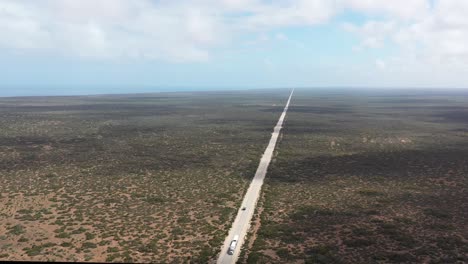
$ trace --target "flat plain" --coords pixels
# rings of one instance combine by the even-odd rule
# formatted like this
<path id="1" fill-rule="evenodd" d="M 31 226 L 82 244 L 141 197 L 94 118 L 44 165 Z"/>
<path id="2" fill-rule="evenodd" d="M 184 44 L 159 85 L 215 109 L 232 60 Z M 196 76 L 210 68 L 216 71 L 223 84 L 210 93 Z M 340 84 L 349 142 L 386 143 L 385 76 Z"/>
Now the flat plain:
<path id="1" fill-rule="evenodd" d="M 290 91 L 286 89 L 273 90 L 144 94 L 67 97 L 38 97 L 0 98 L 0 260 L 81 261 L 182 263 L 204 263 L 215 260 L 245 191 L 253 176 Z M 352 90 L 296 89 L 263 188 L 263 193 L 240 262 L 261 263 L 468 263 L 468 91 Z"/>
<path id="2" fill-rule="evenodd" d="M 373 91 L 369 90 L 353 91 L 297 90 L 288 113 L 282 139 L 277 147 L 277 154 L 270 167 L 264 186 L 264 194 L 259 204 L 249 242 L 245 247 L 241 262 L 254 263 L 467 263 L 468 257 L 468 91 Z M 270 109 L 274 113 L 280 110 Z"/>
<path id="3" fill-rule="evenodd" d="M 259 157 L 268 143 L 270 132 L 278 117 L 267 109 L 282 109 L 288 89 L 272 91 L 179 93 L 113 96 L 0 98 L 0 260 L 144 262 L 174 263 L 191 262 L 202 263 L 216 258 L 244 192 L 255 171 Z"/>

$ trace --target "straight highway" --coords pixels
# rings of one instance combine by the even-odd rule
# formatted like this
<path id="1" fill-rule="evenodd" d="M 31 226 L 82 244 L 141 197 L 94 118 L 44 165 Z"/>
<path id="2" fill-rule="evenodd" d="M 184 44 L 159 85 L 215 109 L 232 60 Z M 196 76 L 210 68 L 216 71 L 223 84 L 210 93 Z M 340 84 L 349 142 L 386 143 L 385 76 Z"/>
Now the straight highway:
<path id="1" fill-rule="evenodd" d="M 285 107 L 273 131 L 272 136 L 266 149 L 261 159 L 255 175 L 245 195 L 228 235 L 225 240 L 219 257 L 217 263 L 222 264 L 227 264 L 236 263 L 240 253 L 240 250 L 243 244 L 248 231 L 250 227 L 250 223 L 254 213 L 255 209 L 269 164 L 273 155 L 276 144 L 292 97 L 295 90 L 292 90 Z M 232 241 L 235 236 L 238 236 L 237 244 L 233 252 L 228 252 Z"/>

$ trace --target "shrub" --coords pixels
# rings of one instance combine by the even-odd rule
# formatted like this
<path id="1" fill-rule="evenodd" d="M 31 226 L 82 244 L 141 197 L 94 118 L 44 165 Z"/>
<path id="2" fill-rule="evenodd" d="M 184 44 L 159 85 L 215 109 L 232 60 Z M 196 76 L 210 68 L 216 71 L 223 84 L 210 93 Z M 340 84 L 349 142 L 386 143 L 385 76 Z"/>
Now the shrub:
<path id="1" fill-rule="evenodd" d="M 30 240 L 24 237 L 20 237 L 22 238 L 18 239 L 18 242 L 26 242 Z"/>
<path id="2" fill-rule="evenodd" d="M 112 253 L 119 252 L 119 249 L 116 247 L 108 247 L 107 250 L 108 253 Z"/>
<path id="3" fill-rule="evenodd" d="M 25 233 L 24 226 L 23 226 L 19 224 L 17 225 L 16 225 L 10 228 L 9 234 L 18 235 Z"/>
<path id="4" fill-rule="evenodd" d="M 95 235 L 89 232 L 86 232 L 85 234 L 86 240 L 90 240 L 95 238 Z"/>
<path id="5" fill-rule="evenodd" d="M 91 242 L 84 242 L 82 245 L 82 249 L 97 248 L 97 245 Z"/>
<path id="6" fill-rule="evenodd" d="M 79 229 L 72 231 L 72 234 L 80 234 L 85 232 L 87 230 L 85 228 L 81 227 Z"/>
<path id="7" fill-rule="evenodd" d="M 65 232 L 62 232 L 58 234 L 54 237 L 59 238 L 69 238 L 70 236 L 70 234 Z"/>
<path id="8" fill-rule="evenodd" d="M 345 240 L 344 243 L 346 246 L 353 247 L 367 247 L 373 245 L 374 243 L 373 241 L 365 239 L 355 239 L 351 240 Z"/>

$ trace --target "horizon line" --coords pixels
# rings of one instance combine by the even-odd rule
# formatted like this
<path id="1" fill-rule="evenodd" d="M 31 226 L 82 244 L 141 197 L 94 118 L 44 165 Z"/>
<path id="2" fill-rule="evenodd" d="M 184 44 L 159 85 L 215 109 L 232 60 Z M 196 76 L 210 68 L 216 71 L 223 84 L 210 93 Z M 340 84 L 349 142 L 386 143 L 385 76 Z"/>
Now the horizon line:
<path id="1" fill-rule="evenodd" d="M 329 89 L 334 90 L 362 90 L 389 91 L 393 90 L 398 91 L 404 90 L 409 91 L 415 90 L 420 91 L 461 91 L 465 90 L 468 91 L 468 87 L 446 87 L 436 86 L 432 87 L 430 86 L 426 87 L 422 86 L 289 86 L 267 87 L 249 87 L 245 86 L 243 87 L 233 86 L 229 87 L 203 86 L 172 86 L 170 87 L 155 87 L 153 91 L 140 91 L 132 92 L 128 91 L 116 92 L 102 92 L 90 93 L 86 92 L 80 93 L 80 92 L 48 93 L 47 92 L 33 93 L 28 94 L 20 92 L 16 94 L 14 92 L 10 95 L 3 95 L 0 91 L 0 98 L 34 97 L 54 97 L 93 96 L 131 95 L 136 95 L 164 93 L 202 92 L 244 91 L 265 90 L 294 89 L 306 89 L 325 90 Z M 124 88 L 124 86 L 97 86 L 103 88 Z M 148 86 L 138 86 L 141 88 L 152 88 Z M 52 87 L 53 89 L 57 89 L 59 87 Z M 130 87 L 137 87 L 135 86 L 127 86 Z"/>

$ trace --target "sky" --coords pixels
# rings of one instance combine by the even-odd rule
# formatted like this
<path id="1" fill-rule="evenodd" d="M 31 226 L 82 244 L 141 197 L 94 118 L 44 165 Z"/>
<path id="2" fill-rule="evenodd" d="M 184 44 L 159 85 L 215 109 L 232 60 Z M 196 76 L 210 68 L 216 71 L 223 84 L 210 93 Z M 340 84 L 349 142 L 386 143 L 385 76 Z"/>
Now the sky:
<path id="1" fill-rule="evenodd" d="M 189 89 L 228 89 L 294 87 L 406 87 L 468 88 L 468 0 L 202 0 L 0 0 L 0 96 L 23 95 L 125 93 Z"/>

